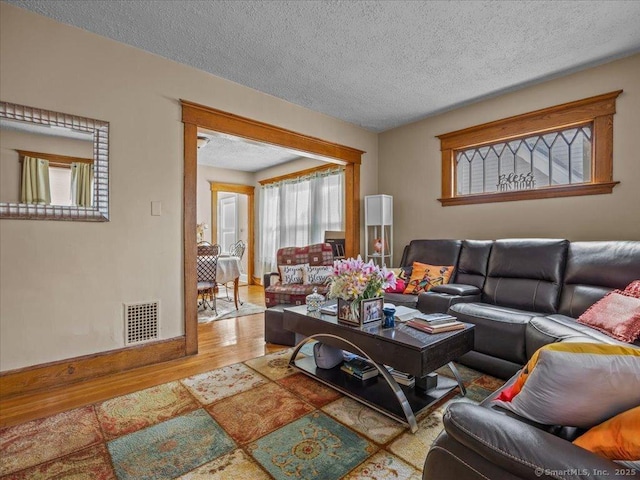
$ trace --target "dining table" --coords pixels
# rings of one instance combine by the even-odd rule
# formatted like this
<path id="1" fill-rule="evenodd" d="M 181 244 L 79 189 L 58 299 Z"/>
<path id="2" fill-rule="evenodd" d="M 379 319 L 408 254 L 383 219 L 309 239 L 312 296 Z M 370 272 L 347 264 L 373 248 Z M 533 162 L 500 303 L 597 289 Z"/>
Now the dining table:
<path id="1" fill-rule="evenodd" d="M 220 254 L 217 259 L 216 276 L 216 284 L 225 284 L 233 282 L 234 300 L 236 310 L 238 309 L 239 295 L 239 279 L 241 272 L 241 261 L 240 257 L 222 254 Z M 197 259 L 198 263 L 205 262 L 212 262 L 214 258 L 213 256 L 198 256 Z M 199 277 L 197 281 L 203 281 Z"/>

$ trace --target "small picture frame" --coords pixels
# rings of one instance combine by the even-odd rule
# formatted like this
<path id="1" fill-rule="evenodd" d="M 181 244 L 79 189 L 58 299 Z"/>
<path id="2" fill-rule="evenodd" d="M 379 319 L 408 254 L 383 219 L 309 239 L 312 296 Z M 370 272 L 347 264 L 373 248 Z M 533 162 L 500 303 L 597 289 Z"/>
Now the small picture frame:
<path id="1" fill-rule="evenodd" d="M 338 298 L 337 309 L 337 318 L 339 322 L 351 325 L 358 326 L 360 325 L 359 319 L 352 315 L 351 302 L 345 300 L 341 298 Z"/>
<path id="2" fill-rule="evenodd" d="M 365 324 L 378 321 L 382 321 L 383 317 L 383 313 L 384 299 L 381 297 L 375 297 L 377 298 L 366 299 L 361 301 L 360 308 L 360 314 L 361 322 Z"/>
<path id="3" fill-rule="evenodd" d="M 361 326 L 368 323 L 381 322 L 384 316 L 383 311 L 384 300 L 383 297 L 375 297 L 377 298 L 366 299 L 361 301 L 359 307 L 359 314 L 357 318 L 353 315 L 351 307 L 351 302 L 338 298 L 338 305 L 337 318 L 339 322 L 355 326 Z"/>

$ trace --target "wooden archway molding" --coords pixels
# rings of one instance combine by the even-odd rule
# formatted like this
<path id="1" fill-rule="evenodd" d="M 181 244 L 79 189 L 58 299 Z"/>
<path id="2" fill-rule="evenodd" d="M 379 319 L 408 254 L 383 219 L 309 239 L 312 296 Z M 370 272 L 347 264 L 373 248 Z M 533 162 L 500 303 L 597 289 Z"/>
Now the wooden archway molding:
<path id="1" fill-rule="evenodd" d="M 183 221 L 184 281 L 184 307 L 186 355 L 196 354 L 198 350 L 197 313 L 196 230 L 197 217 L 196 213 L 197 181 L 197 131 L 199 127 L 248 139 L 338 160 L 345 161 L 345 255 L 354 256 L 359 251 L 360 235 L 360 171 L 361 157 L 364 151 L 330 142 L 317 138 L 184 100 L 181 100 L 184 129 L 184 176 Z"/>

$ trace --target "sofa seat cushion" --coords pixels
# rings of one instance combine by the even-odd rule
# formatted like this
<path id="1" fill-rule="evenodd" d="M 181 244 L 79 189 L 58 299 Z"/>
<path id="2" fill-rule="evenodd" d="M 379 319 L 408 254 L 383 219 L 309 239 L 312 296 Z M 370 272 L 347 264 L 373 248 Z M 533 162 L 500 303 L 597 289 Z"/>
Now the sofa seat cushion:
<path id="1" fill-rule="evenodd" d="M 482 303 L 458 303 L 451 306 L 448 313 L 457 317 L 459 321 L 476 325 L 475 331 L 474 350 L 483 353 L 504 359 L 522 365 L 527 362 L 525 343 L 526 326 L 533 317 L 540 316 L 537 313 Z"/>
<path id="2" fill-rule="evenodd" d="M 329 285 L 309 284 L 294 284 L 286 285 L 279 284 L 270 286 L 265 289 L 265 303 L 267 307 L 270 307 L 278 304 L 305 305 L 306 296 L 312 293 L 315 287 L 317 288 L 317 292 L 325 296 L 328 293 Z"/>

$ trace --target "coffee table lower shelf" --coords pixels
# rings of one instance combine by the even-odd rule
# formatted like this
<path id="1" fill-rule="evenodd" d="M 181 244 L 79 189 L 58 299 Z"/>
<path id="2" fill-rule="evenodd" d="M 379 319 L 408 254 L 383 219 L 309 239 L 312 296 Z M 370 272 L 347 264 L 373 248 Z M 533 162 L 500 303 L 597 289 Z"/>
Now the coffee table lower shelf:
<path id="1" fill-rule="evenodd" d="M 357 379 L 342 371 L 339 366 L 331 369 L 322 369 L 317 367 L 313 357 L 294 358 L 296 351 L 290 361 L 290 365 L 294 366 L 303 373 L 378 411 L 410 427 L 413 433 L 418 429 L 415 425 L 415 418 L 410 422 L 402 408 L 398 398 L 388 383 L 380 376 L 364 381 Z M 438 382 L 436 387 L 427 391 L 401 385 L 398 385 L 403 392 L 414 416 L 418 414 L 440 400 L 459 385 L 455 380 L 438 375 Z"/>

